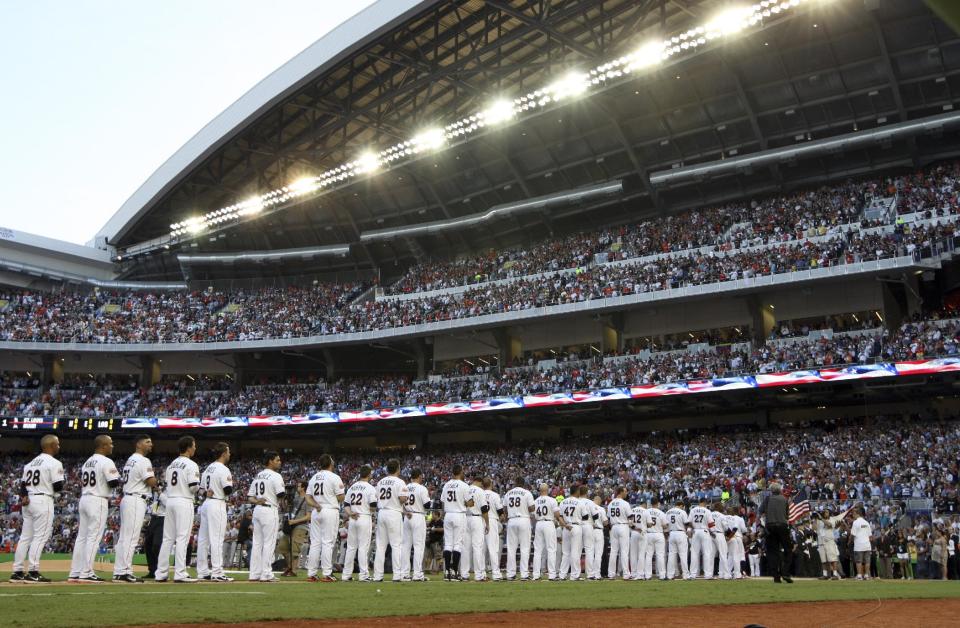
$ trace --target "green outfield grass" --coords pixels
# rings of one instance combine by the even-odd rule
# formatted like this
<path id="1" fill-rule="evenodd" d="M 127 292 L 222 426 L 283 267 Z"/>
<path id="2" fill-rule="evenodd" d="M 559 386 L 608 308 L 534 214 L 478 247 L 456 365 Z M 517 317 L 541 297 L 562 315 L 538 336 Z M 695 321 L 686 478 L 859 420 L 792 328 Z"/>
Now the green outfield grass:
<path id="1" fill-rule="evenodd" d="M 704 604 L 732 604 L 801 601 L 960 597 L 960 586 L 950 581 L 846 581 L 838 582 L 806 581 L 777 585 L 766 579 L 736 582 L 559 582 L 447 583 L 437 579 L 427 583 L 350 583 L 312 584 L 300 579 L 274 584 L 174 584 L 110 585 L 12 585 L 0 587 L 0 601 L 4 625 L 22 627 L 97 626 L 175 622 L 204 622 L 209 623 L 289 619 L 312 619 L 469 612 L 619 608 L 670 607 Z M 66 574 L 52 573 L 48 576 L 63 580 Z"/>

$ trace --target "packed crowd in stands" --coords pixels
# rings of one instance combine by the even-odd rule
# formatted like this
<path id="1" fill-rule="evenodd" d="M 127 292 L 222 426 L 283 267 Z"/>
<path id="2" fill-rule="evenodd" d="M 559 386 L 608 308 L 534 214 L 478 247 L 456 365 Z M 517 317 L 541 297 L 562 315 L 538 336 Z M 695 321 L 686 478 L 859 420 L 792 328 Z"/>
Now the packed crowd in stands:
<path id="1" fill-rule="evenodd" d="M 839 185 L 722 208 L 692 211 L 668 218 L 554 240 L 519 251 L 490 253 L 466 260 L 435 262 L 414 269 L 389 291 L 409 294 L 466 282 L 478 284 L 463 292 L 416 297 L 408 300 L 386 299 L 352 302 L 367 287 L 361 284 L 319 284 L 303 288 L 269 288 L 228 294 L 220 292 L 117 293 L 108 291 L 43 293 L 15 290 L 0 292 L 0 340 L 93 343 L 182 343 L 286 338 L 377 330 L 565 304 L 910 255 L 954 238 L 952 215 L 957 213 L 957 163 L 951 163 L 915 175 Z M 895 193 L 901 208 L 923 208 L 938 219 L 934 224 L 887 222 L 884 229 L 861 229 L 874 226 L 864 218 L 864 208 Z M 495 284 L 481 282 L 509 276 L 511 281 Z M 530 273 L 546 273 L 546 277 L 531 279 Z"/>
<path id="2" fill-rule="evenodd" d="M 709 351 L 689 351 L 626 355 L 611 359 L 563 360 L 547 368 L 536 365 L 495 370 L 473 377 L 449 377 L 415 381 L 408 376 L 373 376 L 324 382 L 306 378 L 233 387 L 233 380 L 197 377 L 172 378 L 143 389 L 129 376 L 93 378 L 72 376 L 44 391 L 38 379 L 17 375 L 0 376 L 0 416 L 224 416 L 279 415 L 395 407 L 541 393 L 571 392 L 619 386 L 655 384 L 747 374 L 769 373 L 881 361 L 898 361 L 960 355 L 960 321 L 933 316 L 905 322 L 892 333 L 882 328 L 858 334 L 836 334 L 814 340 L 798 337 L 784 343 L 774 339 L 750 348 L 717 347 Z"/>
<path id="3" fill-rule="evenodd" d="M 795 501 L 814 500 L 814 512 L 828 504 L 835 512 L 855 503 L 866 503 L 867 517 L 878 534 L 901 534 L 913 543 L 920 561 L 929 564 L 932 539 L 938 528 L 956 536 L 960 531 L 958 491 L 960 450 L 960 422 L 904 417 L 871 417 L 867 419 L 831 420 L 798 427 L 746 428 L 582 437 L 566 441 L 448 447 L 436 451 L 412 449 L 381 452 L 346 452 L 335 455 L 337 471 L 348 485 L 357 479 L 360 464 L 372 464 L 375 479 L 383 476 L 387 457 L 400 458 L 403 476 L 415 467 L 423 470 L 427 488 L 435 494 L 457 462 L 471 473 L 489 475 L 500 494 L 509 490 L 520 476 L 530 488 L 546 481 L 552 495 L 562 495 L 570 483 L 585 483 L 591 493 L 609 499 L 613 488 L 626 485 L 631 504 L 645 503 L 655 496 L 672 504 L 679 493 L 690 503 L 702 497 L 738 508 L 752 529 L 756 521 L 756 512 L 768 483 L 776 477 Z M 62 456 L 67 476 L 66 490 L 58 497 L 51 551 L 70 551 L 75 536 L 79 493 L 78 473 L 85 456 Z M 15 488 L 22 466 L 34 453 L 5 456 L 0 465 L 0 527 L 7 549 L 14 543 L 19 527 L 19 503 Z M 246 489 L 260 468 L 257 457 L 236 458 L 229 464 L 237 490 L 228 499 L 229 520 L 236 526 L 243 514 Z M 315 457 L 286 453 L 280 471 L 289 487 L 306 480 L 316 469 Z M 119 524 L 116 500 L 112 500 L 104 550 L 110 550 Z M 932 500 L 933 508 L 910 513 L 903 509 L 908 500 Z M 129 447 L 120 441 L 115 457 L 120 467 Z M 197 459 L 202 468 L 211 462 L 202 442 Z M 155 456 L 152 461 L 159 472 L 169 460 Z"/>

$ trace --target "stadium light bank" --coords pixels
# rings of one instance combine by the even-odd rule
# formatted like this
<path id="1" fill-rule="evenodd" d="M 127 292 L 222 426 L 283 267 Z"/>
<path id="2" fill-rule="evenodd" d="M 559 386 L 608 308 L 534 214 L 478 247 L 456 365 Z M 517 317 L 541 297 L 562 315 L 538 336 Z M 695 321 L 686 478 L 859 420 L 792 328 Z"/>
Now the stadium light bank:
<path id="1" fill-rule="evenodd" d="M 641 45 L 633 52 L 602 64 L 586 72 L 572 71 L 549 85 L 513 99 L 498 98 L 490 101 L 486 108 L 442 127 L 424 129 L 409 139 L 377 152 L 370 150 L 363 152 L 354 160 L 326 171 L 317 176 L 301 178 L 287 185 L 229 206 L 171 224 L 169 236 L 173 239 L 194 236 L 224 223 L 255 215 L 289 201 L 312 196 L 319 192 L 360 176 L 369 174 L 422 153 L 442 150 L 453 141 L 458 141 L 489 126 L 504 124 L 549 105 L 585 97 L 605 86 L 689 53 L 718 41 L 761 28 L 771 20 L 795 12 L 801 5 L 828 4 L 835 0 L 763 0 L 754 4 L 727 8 L 703 24 L 662 40 L 651 40 Z"/>

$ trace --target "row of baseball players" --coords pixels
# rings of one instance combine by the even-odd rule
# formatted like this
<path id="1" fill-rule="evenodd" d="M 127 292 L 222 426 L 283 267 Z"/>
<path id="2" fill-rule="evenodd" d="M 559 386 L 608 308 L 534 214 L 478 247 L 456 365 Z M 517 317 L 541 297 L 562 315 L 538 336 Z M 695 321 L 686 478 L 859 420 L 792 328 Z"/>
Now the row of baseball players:
<path id="1" fill-rule="evenodd" d="M 307 572 L 312 581 L 333 581 L 333 552 L 342 511 L 348 518 L 347 549 L 343 572 L 345 581 L 351 579 L 356 561 L 359 580 L 382 581 L 387 547 L 391 547 L 394 580 L 425 580 L 423 569 L 427 510 L 443 509 L 445 579 L 486 578 L 485 563 L 489 557 L 492 579 L 502 578 L 499 567 L 501 521 L 506 521 L 507 579 L 516 578 L 518 551 L 520 579 L 539 578 L 545 561 L 549 580 L 580 578 L 582 555 L 588 579 L 599 580 L 605 526 L 610 525 L 609 578 L 650 579 L 655 569 L 661 579 L 674 578 L 678 564 L 684 578 L 696 578 L 702 566 L 704 578 L 712 578 L 716 556 L 721 578 L 740 577 L 745 525 L 741 517 L 697 506 L 688 513 L 679 505 L 664 512 L 655 500 L 648 509 L 625 502 L 626 488 L 619 489 L 605 509 L 599 494 L 588 500 L 584 486 L 573 486 L 562 503 L 548 494 L 547 485 L 541 485 L 536 499 L 520 479 L 501 499 L 489 481 L 477 476 L 469 486 L 459 464 L 435 501 L 431 498 L 419 470 L 411 471 L 409 484 L 399 477 L 399 461 L 387 461 L 387 475 L 371 485 L 371 467 L 362 466 L 359 480 L 347 490 L 327 454 L 307 486 L 307 504 L 312 508 Z M 165 469 L 166 518 L 155 581 L 168 580 L 170 555 L 174 553 L 174 582 L 195 582 L 187 571 L 186 556 L 198 496 L 202 497 L 197 555 L 197 577 L 216 582 L 228 582 L 220 552 L 227 525 L 226 500 L 235 488 L 228 466 L 231 451 L 225 442 L 214 445 L 215 460 L 202 473 L 193 459 L 197 443 L 187 435 L 178 441 L 179 456 Z M 110 458 L 114 444 L 108 435 L 95 438 L 95 452 L 81 468 L 82 495 L 79 506 L 79 527 L 68 580 L 78 582 L 101 582 L 92 565 L 106 525 L 109 500 L 119 486 L 123 491 L 113 579 L 120 582 L 141 582 L 133 573 L 132 559 L 144 518 L 148 496 L 157 483 L 149 458 L 153 443 L 148 436 L 139 436 L 121 474 Z M 42 453 L 25 466 L 21 482 L 23 525 L 11 576 L 14 581 L 49 582 L 39 571 L 39 558 L 52 530 L 54 494 L 63 489 L 64 475 L 57 436 L 47 435 L 41 441 Z M 280 520 L 278 513 L 286 485 L 278 472 L 282 460 L 274 451 L 264 455 L 265 468 L 253 479 L 246 498 L 254 507 L 249 580 L 276 582 L 272 569 Z M 374 530 L 373 513 L 377 513 L 373 575 L 368 574 L 367 559 Z M 556 566 L 557 530 L 561 540 L 561 562 Z M 532 575 L 529 568 L 531 539 L 534 553 Z"/>

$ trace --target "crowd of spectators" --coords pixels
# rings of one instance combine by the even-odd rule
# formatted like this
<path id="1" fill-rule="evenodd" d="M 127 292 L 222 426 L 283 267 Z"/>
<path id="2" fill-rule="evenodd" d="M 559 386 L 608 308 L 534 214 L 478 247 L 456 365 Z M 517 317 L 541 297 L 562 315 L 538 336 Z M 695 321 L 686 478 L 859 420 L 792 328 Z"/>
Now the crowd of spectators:
<path id="1" fill-rule="evenodd" d="M 813 500 L 814 512 L 829 504 L 835 511 L 856 503 L 866 503 L 868 518 L 877 531 L 904 535 L 913 541 L 920 561 L 929 562 L 932 541 L 938 524 L 950 534 L 960 531 L 958 491 L 960 450 L 960 422 L 899 416 L 827 421 L 792 427 L 685 430 L 645 434 L 617 434 L 557 441 L 447 447 L 437 451 L 413 449 L 336 453 L 336 470 L 348 485 L 356 480 L 361 464 L 372 464 L 376 478 L 383 476 L 387 458 L 399 457 L 404 475 L 415 467 L 423 470 L 427 487 L 434 495 L 458 462 L 469 472 L 488 475 L 502 494 L 511 488 L 520 476 L 529 488 L 546 481 L 552 495 L 562 495 L 571 483 L 585 483 L 589 491 L 609 499 L 615 486 L 627 486 L 630 503 L 647 503 L 653 496 L 672 502 L 678 494 L 691 503 L 703 498 L 738 508 L 751 527 L 768 483 L 774 478 L 784 483 L 793 500 Z M 80 485 L 77 476 L 85 456 L 62 456 L 67 476 L 66 490 L 58 496 L 51 551 L 70 551 L 75 536 Z M 7 549 L 14 543 L 19 529 L 19 502 L 15 487 L 23 466 L 34 454 L 6 455 L 0 463 L 0 526 Z M 237 490 L 228 499 L 228 517 L 235 528 L 243 518 L 246 488 L 260 470 L 257 458 L 236 456 L 229 464 Z M 315 456 L 285 452 L 281 472 L 288 486 L 307 479 L 317 469 Z M 110 550 L 119 525 L 117 500 L 111 500 L 109 523 L 102 549 Z M 933 508 L 908 513 L 904 507 L 908 500 L 932 500 Z M 197 461 L 203 467 L 211 461 L 201 442 Z M 170 461 L 157 456 L 152 459 L 158 472 Z M 120 467 L 126 453 L 121 442 L 116 458 Z"/>
<path id="2" fill-rule="evenodd" d="M 493 369 L 472 377 L 451 376 L 414 381 L 410 376 L 371 376 L 326 382 L 309 378 L 234 387 L 231 379 L 195 377 L 171 378 L 144 389 L 128 377 L 72 377 L 44 391 L 36 379 L 12 374 L 0 377 L 0 416 L 223 416 L 278 415 L 397 407 L 544 393 L 571 392 L 620 386 L 653 384 L 887 361 L 900 361 L 960 355 L 960 320 L 931 317 L 907 321 L 892 332 L 880 327 L 857 334 L 836 334 L 815 339 L 797 337 L 785 342 L 775 339 L 762 344 L 713 347 L 709 350 L 661 352 L 606 358 L 598 355 L 587 359 L 569 359 L 552 364 Z"/>

